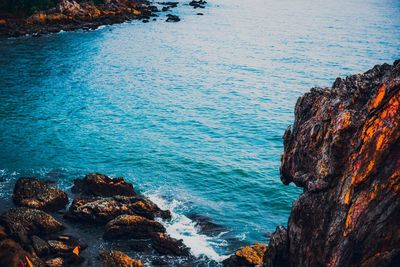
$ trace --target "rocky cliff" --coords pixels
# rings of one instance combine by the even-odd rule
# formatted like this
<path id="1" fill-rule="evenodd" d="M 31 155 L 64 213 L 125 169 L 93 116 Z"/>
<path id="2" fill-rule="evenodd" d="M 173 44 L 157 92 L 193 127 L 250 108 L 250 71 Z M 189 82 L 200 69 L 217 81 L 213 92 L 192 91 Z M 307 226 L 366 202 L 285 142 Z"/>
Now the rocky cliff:
<path id="1" fill-rule="evenodd" d="M 400 266 L 400 70 L 400 59 L 391 66 L 387 64 L 376 66 L 365 73 L 337 79 L 331 88 L 314 88 L 298 100 L 295 109 L 295 121 L 293 126 L 288 128 L 284 136 L 284 152 L 281 162 L 281 179 L 284 184 L 294 183 L 305 190 L 293 205 L 287 229 L 279 228 L 272 237 L 264 261 L 267 266 Z"/>
<path id="2" fill-rule="evenodd" d="M 372 266 L 400 266 L 400 59 L 392 65 L 385 64 L 376 66 L 365 73 L 337 79 L 331 88 L 315 88 L 298 99 L 295 109 L 295 123 L 284 133 L 284 153 L 281 160 L 281 181 L 287 185 L 292 182 L 305 190 L 293 205 L 287 228 L 279 226 L 271 237 L 268 248 L 260 253 L 255 253 L 255 246 L 246 246 L 224 261 L 224 266 L 272 266 L 276 267 L 299 266 Z M 262 263 L 254 263 L 255 256 L 264 255 Z"/>

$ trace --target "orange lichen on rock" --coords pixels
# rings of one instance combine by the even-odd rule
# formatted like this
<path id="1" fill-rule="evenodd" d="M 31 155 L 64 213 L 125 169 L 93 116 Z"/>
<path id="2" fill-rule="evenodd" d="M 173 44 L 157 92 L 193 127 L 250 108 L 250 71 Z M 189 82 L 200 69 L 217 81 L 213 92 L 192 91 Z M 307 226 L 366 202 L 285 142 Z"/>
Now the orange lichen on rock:
<path id="1" fill-rule="evenodd" d="M 375 108 L 377 108 L 382 101 L 385 96 L 386 92 L 386 84 L 384 83 L 378 88 L 377 92 L 376 97 L 371 100 L 370 105 L 368 108 L 369 111 Z"/>
<path id="2" fill-rule="evenodd" d="M 132 258 L 120 251 L 110 251 L 108 252 L 103 252 L 99 255 L 102 257 L 103 261 L 103 266 L 106 267 L 112 267 L 116 266 L 123 267 L 141 267 L 143 266 L 141 262 Z"/>
<path id="3" fill-rule="evenodd" d="M 379 112 L 366 122 L 361 134 L 362 145 L 359 151 L 355 156 L 357 162 L 362 162 L 361 166 L 356 171 L 355 169 L 352 178 L 352 183 L 357 185 L 364 181 L 372 172 L 378 160 L 381 160 L 383 152 L 395 141 L 400 137 L 399 125 L 400 121 L 400 90 L 398 90 L 394 96 L 387 102 Z"/>
<path id="4" fill-rule="evenodd" d="M 235 252 L 236 257 L 244 258 L 245 260 L 251 264 L 256 265 L 260 265 L 263 263 L 263 259 L 264 255 L 267 250 L 267 245 L 263 244 L 256 243 L 252 246 L 246 246 L 239 250 Z"/>

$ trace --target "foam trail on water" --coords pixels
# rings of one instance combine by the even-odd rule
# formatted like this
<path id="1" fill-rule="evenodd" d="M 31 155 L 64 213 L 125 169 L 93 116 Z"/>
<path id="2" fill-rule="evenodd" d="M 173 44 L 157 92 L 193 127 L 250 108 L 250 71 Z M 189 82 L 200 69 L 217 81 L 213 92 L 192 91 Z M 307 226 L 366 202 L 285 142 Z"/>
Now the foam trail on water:
<path id="1" fill-rule="evenodd" d="M 175 200 L 168 202 L 162 198 L 156 193 L 153 193 L 145 195 L 149 198 L 161 208 L 170 210 L 172 214 L 172 219 L 169 221 L 163 223 L 165 227 L 168 234 L 172 237 L 176 239 L 182 239 L 185 245 L 190 248 L 192 254 L 196 257 L 206 256 L 207 257 L 218 262 L 223 260 L 227 257 L 219 255 L 211 245 L 212 241 L 210 237 L 199 233 L 194 221 L 193 221 L 184 215 L 176 212 L 176 208 L 181 204 L 179 201 Z"/>

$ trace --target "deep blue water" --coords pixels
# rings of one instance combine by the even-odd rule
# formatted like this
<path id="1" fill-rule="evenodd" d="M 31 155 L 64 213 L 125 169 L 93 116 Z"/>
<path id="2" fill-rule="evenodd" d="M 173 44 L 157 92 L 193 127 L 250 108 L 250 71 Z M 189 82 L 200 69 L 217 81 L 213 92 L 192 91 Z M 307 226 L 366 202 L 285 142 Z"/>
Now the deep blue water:
<path id="1" fill-rule="evenodd" d="M 24 174 L 57 179 L 62 188 L 68 189 L 71 180 L 90 172 L 99 172 L 114 176 L 124 176 L 141 191 L 166 207 L 174 209 L 175 217 L 168 229 L 173 236 L 183 238 L 197 256 L 203 253 L 216 259 L 238 247 L 242 243 L 265 242 L 278 224 L 286 224 L 292 203 L 302 191 L 292 186 L 282 186 L 279 177 L 280 157 L 283 151 L 282 136 L 287 126 L 292 123 L 294 105 L 298 97 L 314 86 L 330 86 L 336 77 L 362 72 L 379 63 L 391 63 L 400 56 L 400 2 L 396 0 L 340 0 L 336 1 L 280 0 L 212 0 L 202 16 L 195 16 L 198 11 L 182 4 L 173 13 L 181 15 L 182 21 L 175 24 L 160 21 L 150 23 L 132 22 L 105 27 L 91 32 L 78 31 L 34 38 L 0 39 L 0 194 L 3 204 L 10 197 L 13 181 Z M 192 221 L 185 216 L 200 214 L 227 228 L 228 232 L 212 238 L 197 234 Z"/>

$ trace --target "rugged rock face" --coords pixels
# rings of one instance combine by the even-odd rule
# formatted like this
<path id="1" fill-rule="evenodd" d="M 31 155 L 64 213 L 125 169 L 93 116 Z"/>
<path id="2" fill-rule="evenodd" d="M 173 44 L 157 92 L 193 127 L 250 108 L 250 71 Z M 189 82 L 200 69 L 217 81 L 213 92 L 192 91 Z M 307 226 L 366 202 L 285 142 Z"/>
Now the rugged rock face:
<path id="1" fill-rule="evenodd" d="M 66 193 L 62 191 L 50 186 L 46 183 L 35 178 L 19 178 L 14 188 L 14 192 L 13 199 L 16 205 L 23 206 L 31 208 L 44 210 L 49 211 L 53 211 L 61 209 L 65 207 L 68 202 L 68 197 Z"/>
<path id="2" fill-rule="evenodd" d="M 170 212 L 161 210 L 159 207 L 149 200 L 143 197 L 128 197 L 117 196 L 109 198 L 79 198 L 74 200 L 70 207 L 66 217 L 75 220 L 105 223 L 115 218 L 120 215 L 126 214 L 131 215 L 139 215 L 153 220 L 156 217 L 160 217 L 166 219 L 170 218 Z"/>
<path id="3" fill-rule="evenodd" d="M 117 195 L 126 196 L 133 196 L 137 195 L 134 190 L 132 184 L 125 182 L 124 178 L 115 178 L 113 179 L 105 175 L 95 173 L 91 174 L 87 174 L 83 179 L 78 179 L 74 180 L 74 185 L 71 192 L 87 195 L 106 197 L 117 196 Z"/>
<path id="4" fill-rule="evenodd" d="M 284 138 L 284 151 L 281 164 L 281 178 L 284 184 L 294 183 L 298 186 L 304 188 L 304 192 L 293 205 L 287 231 L 281 228 L 272 237 L 265 261 L 267 266 L 400 266 L 400 61 L 396 61 L 393 66 L 386 64 L 377 66 L 363 74 L 353 75 L 344 79 L 338 78 L 331 89 L 314 88 L 298 100 L 295 110 L 295 121 L 293 127 L 287 129 Z"/>

